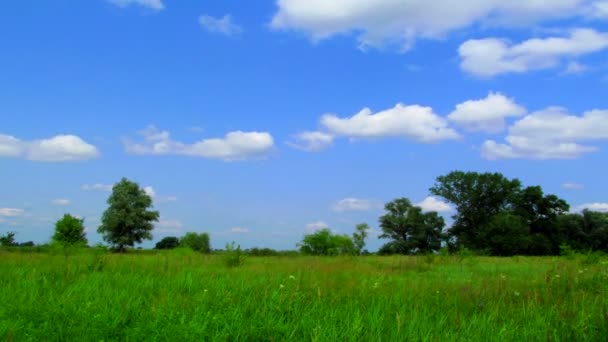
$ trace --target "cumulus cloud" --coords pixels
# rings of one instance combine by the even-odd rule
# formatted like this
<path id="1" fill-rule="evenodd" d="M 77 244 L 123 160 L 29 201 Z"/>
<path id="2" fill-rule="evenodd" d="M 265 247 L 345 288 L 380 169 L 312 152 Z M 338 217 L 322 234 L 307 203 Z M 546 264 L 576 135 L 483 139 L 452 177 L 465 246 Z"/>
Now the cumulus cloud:
<path id="1" fill-rule="evenodd" d="M 156 196 L 156 192 L 153 187 L 149 186 L 145 186 L 143 190 L 149 197 L 154 198 Z"/>
<path id="2" fill-rule="evenodd" d="M 313 222 L 306 225 L 306 231 L 309 232 L 314 232 L 318 230 L 323 229 L 329 228 L 329 225 L 326 223 L 322 221 L 316 221 L 318 222 Z"/>
<path id="3" fill-rule="evenodd" d="M 584 65 L 580 63 L 574 61 L 570 61 L 572 62 L 569 62 L 564 71 L 564 74 L 575 75 L 581 74 L 587 71 L 588 68 Z"/>
<path id="4" fill-rule="evenodd" d="M 233 227 L 235 228 L 231 228 L 230 231 L 232 233 L 249 233 L 251 229 L 239 227 Z"/>
<path id="5" fill-rule="evenodd" d="M 50 202 L 53 204 L 59 206 L 65 206 L 70 204 L 71 202 L 70 200 L 66 199 L 55 199 Z"/>
<path id="6" fill-rule="evenodd" d="M 356 138 L 401 137 L 418 142 L 429 143 L 460 138 L 459 134 L 454 130 L 448 127 L 447 121 L 433 112 L 432 108 L 415 105 L 406 105 L 399 103 L 394 107 L 374 114 L 369 108 L 365 108 L 358 113 L 351 117 L 341 118 L 333 114 L 326 114 L 321 119 L 321 123 L 331 134 Z"/>
<path id="7" fill-rule="evenodd" d="M 112 191 L 113 185 L 109 184 L 105 184 L 97 183 L 95 184 L 86 184 L 81 186 L 82 190 L 89 191 L 103 191 L 108 192 Z"/>
<path id="8" fill-rule="evenodd" d="M 165 7 L 162 0 L 107 0 L 111 3 L 119 7 L 125 8 L 131 5 L 137 5 L 154 10 L 159 11 L 164 9 Z"/>
<path id="9" fill-rule="evenodd" d="M 442 38 L 449 32 L 481 24 L 485 26 L 504 27 L 528 25 L 554 19 L 597 16 L 608 13 L 607 7 L 603 1 L 581 0 L 523 1 L 484 0 L 469 0 L 463 1 L 441 0 L 427 1 L 421 0 L 277 0 L 278 9 L 271 22 L 271 27 L 281 30 L 293 30 L 304 32 L 314 41 L 325 39 L 337 35 L 356 34 L 360 48 L 395 45 L 406 51 L 418 38 L 433 39 Z"/>
<path id="10" fill-rule="evenodd" d="M 381 207 L 381 203 L 377 201 L 367 199 L 349 198 L 344 199 L 340 200 L 333 205 L 332 208 L 333 211 L 341 212 L 348 211 L 366 211 L 374 209 Z"/>
<path id="11" fill-rule="evenodd" d="M 237 25 L 232 21 L 232 17 L 230 15 L 226 15 L 220 18 L 215 18 L 211 16 L 207 15 L 201 15 L 199 18 L 199 24 L 209 32 L 223 34 L 227 36 L 231 36 L 239 34 L 243 31 L 241 27 Z"/>
<path id="12" fill-rule="evenodd" d="M 562 183 L 562 188 L 572 190 L 580 190 L 584 188 L 584 185 L 579 183 L 576 183 L 568 182 L 563 184 Z"/>
<path id="13" fill-rule="evenodd" d="M 212 159 L 218 159 L 226 161 L 232 161 L 263 157 L 267 155 L 274 147 L 273 137 L 269 133 L 263 132 L 250 132 L 236 131 L 227 133 L 224 138 L 204 139 L 191 144 L 187 144 L 172 140 L 169 132 L 159 130 L 152 125 L 139 133 L 144 137 L 144 143 L 134 143 L 130 141 L 125 141 L 125 148 L 127 153 L 142 155 L 181 155 L 193 157 L 200 157 Z"/>
<path id="14" fill-rule="evenodd" d="M 434 211 L 439 213 L 452 211 L 452 209 L 449 204 L 433 196 L 429 196 L 422 201 L 414 205 L 422 208 L 423 212 L 432 212 Z"/>
<path id="15" fill-rule="evenodd" d="M 587 209 L 587 210 L 601 212 L 608 213 L 608 203 L 599 203 L 595 202 L 597 203 L 588 203 L 577 206 L 574 209 L 575 212 L 579 212 L 584 210 Z"/>
<path id="16" fill-rule="evenodd" d="M 600 51 L 608 47 L 608 33 L 598 32 L 592 29 L 579 28 L 571 30 L 567 36 L 529 39 L 518 44 L 513 44 L 507 40 L 496 38 L 474 39 L 464 42 L 459 49 L 462 70 L 473 75 L 481 77 L 490 77 L 506 73 L 521 73 L 529 71 L 551 68 L 559 66 L 565 57 L 575 57 Z"/>
<path id="17" fill-rule="evenodd" d="M 21 216 L 26 212 L 22 209 L 12 208 L 0 208 L 0 216 L 7 217 L 14 217 Z"/>
<path id="18" fill-rule="evenodd" d="M 96 147 L 87 143 L 79 137 L 74 135 L 58 135 L 52 138 L 28 141 L 21 140 L 13 136 L 0 134 L 0 157 L 6 157 L 21 158 L 34 161 L 53 162 L 62 162 L 93 159 L 99 157 L 99 152 Z"/>
<path id="19" fill-rule="evenodd" d="M 325 149 L 332 145 L 334 139 L 333 135 L 328 133 L 317 131 L 307 131 L 295 134 L 292 141 L 287 142 L 288 145 L 294 148 L 309 152 L 317 152 Z"/>
<path id="20" fill-rule="evenodd" d="M 491 93 L 486 98 L 478 100 L 472 100 L 466 101 L 457 105 L 455 110 L 448 116 L 449 120 L 463 127 L 467 130 L 472 132 L 479 131 L 489 133 L 497 133 L 505 130 L 505 118 L 521 116 L 526 113 L 526 109 L 518 104 L 512 99 L 505 96 L 499 93 Z"/>
<path id="21" fill-rule="evenodd" d="M 570 115 L 565 109 L 557 107 L 551 107 L 544 110 L 533 113 L 518 121 L 509 128 L 509 134 L 505 139 L 507 143 L 498 143 L 493 140 L 485 141 L 482 146 L 482 156 L 488 159 L 511 159 L 515 158 L 536 159 L 571 159 L 576 158 L 586 153 L 597 151 L 597 147 L 582 144 L 583 142 L 608 140 L 608 110 L 594 110 L 586 112 L 581 116 Z"/>

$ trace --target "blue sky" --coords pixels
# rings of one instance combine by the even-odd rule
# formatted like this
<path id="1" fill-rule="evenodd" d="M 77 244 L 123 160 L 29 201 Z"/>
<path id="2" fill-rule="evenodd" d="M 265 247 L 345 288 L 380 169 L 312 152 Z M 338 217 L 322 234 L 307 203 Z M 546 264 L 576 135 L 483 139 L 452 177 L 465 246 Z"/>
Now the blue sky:
<path id="1" fill-rule="evenodd" d="M 367 222 L 376 230 L 383 203 L 402 196 L 449 217 L 451 208 L 427 193 L 435 178 L 452 170 L 501 172 L 565 198 L 576 211 L 584 207 L 608 211 L 608 184 L 604 179 L 608 133 L 608 0 L 484 1 L 359 0 L 200 1 L 152 0 L 41 1 L 3 3 L 0 23 L 0 233 L 16 231 L 18 241 L 48 242 L 55 222 L 66 212 L 84 217 L 90 242 L 102 241 L 96 231 L 111 185 L 125 176 L 148 188 L 161 215 L 149 247 L 160 238 L 192 231 L 210 231 L 214 248 L 233 240 L 245 247 L 260 246 L 291 250 L 304 234 L 326 226 L 349 235 L 358 222 Z M 384 242 L 373 238 L 367 243 L 372 251 Z"/>

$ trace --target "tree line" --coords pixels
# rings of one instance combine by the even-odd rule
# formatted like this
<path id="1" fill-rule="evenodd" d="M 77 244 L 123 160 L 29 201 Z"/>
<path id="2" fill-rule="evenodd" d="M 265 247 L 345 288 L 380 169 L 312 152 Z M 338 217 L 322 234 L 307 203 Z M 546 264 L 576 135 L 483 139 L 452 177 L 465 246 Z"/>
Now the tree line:
<path id="1" fill-rule="evenodd" d="M 571 213 L 568 202 L 552 194 L 545 194 L 540 186 L 524 187 L 519 179 L 510 179 L 499 173 L 485 173 L 454 171 L 436 178 L 435 184 L 429 189 L 431 194 L 442 199 L 454 207 L 453 224 L 447 229 L 445 219 L 435 211 L 425 212 L 406 198 L 395 199 L 384 206 L 385 213 L 379 218 L 380 238 L 390 240 L 379 249 L 378 254 L 418 254 L 433 253 L 443 249 L 451 253 L 465 249 L 489 255 L 503 256 L 520 255 L 558 255 L 562 250 L 593 251 L 608 252 L 608 213 L 585 210 L 579 213 Z M 152 210 L 152 198 L 136 183 L 124 178 L 113 186 L 112 192 L 107 201 L 108 207 L 103 214 L 101 224 L 97 230 L 115 251 L 122 252 L 145 240 L 152 240 L 153 223 L 159 220 L 159 212 Z M 312 255 L 349 255 L 369 254 L 364 248 L 370 229 L 368 223 L 357 224 L 352 235 L 334 233 L 328 228 L 305 235 L 298 246 L 300 253 Z M 70 246 L 87 244 L 83 219 L 66 213 L 55 225 L 53 243 Z M 179 247 L 187 247 L 206 254 L 212 252 L 208 233 L 189 232 L 182 237 L 167 237 L 156 243 L 156 249 L 169 249 Z M 0 246 L 33 246 L 32 242 L 19 244 L 14 241 L 15 232 L 0 235 Z M 279 252 L 266 248 L 255 248 L 248 252 L 252 255 L 284 255 L 289 253 Z"/>

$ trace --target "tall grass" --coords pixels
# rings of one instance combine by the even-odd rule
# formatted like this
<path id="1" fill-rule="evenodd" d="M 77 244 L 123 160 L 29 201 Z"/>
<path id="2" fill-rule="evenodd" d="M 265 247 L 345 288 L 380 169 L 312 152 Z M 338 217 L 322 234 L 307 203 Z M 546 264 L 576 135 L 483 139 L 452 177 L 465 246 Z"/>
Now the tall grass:
<path id="1" fill-rule="evenodd" d="M 69 254 L 0 252 L 0 338 L 13 341 L 32 340 L 221 340 L 404 341 L 408 340 L 439 341 L 465 340 L 486 341 L 570 341 L 577 340 L 608 341 L 608 259 L 604 257 L 590 258 L 527 257 L 499 258 L 462 256 L 402 257 L 250 257 L 242 267 L 228 268 L 221 256 L 208 256 L 179 250 L 170 252 L 122 255 L 90 252 L 76 252 Z"/>

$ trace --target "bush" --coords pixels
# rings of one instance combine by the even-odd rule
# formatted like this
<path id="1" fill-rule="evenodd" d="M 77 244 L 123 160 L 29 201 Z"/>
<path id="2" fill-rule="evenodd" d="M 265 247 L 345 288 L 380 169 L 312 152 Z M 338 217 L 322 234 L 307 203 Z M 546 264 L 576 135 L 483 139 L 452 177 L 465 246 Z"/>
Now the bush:
<path id="1" fill-rule="evenodd" d="M 242 266 L 244 263 L 244 255 L 239 244 L 235 249 L 235 242 L 226 244 L 226 249 L 224 253 L 224 262 L 229 268 Z"/>
<path id="2" fill-rule="evenodd" d="M 181 238 L 180 243 L 181 246 L 191 248 L 192 250 L 207 254 L 211 252 L 210 241 L 209 234 L 203 233 L 198 234 L 194 232 L 187 232 L 185 236 Z"/>
<path id="3" fill-rule="evenodd" d="M 156 244 L 155 249 L 172 249 L 176 248 L 180 246 L 180 242 L 178 238 L 176 237 L 165 237 L 160 241 Z"/>

